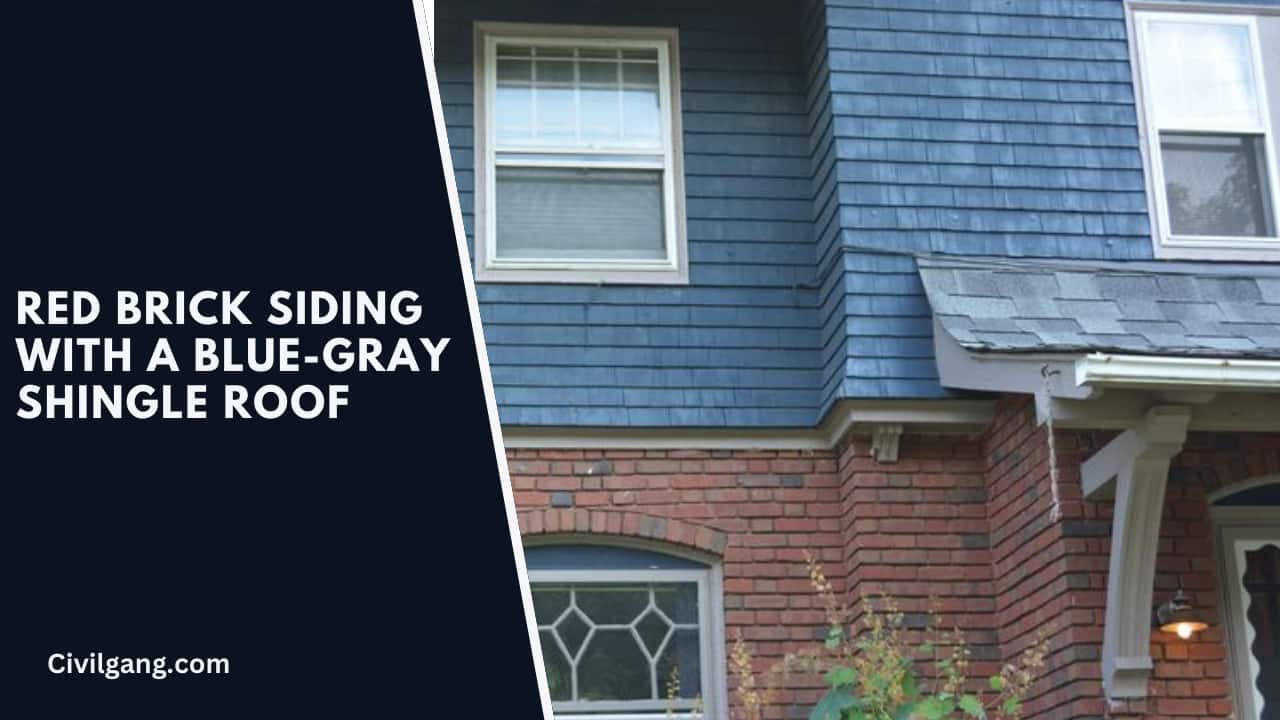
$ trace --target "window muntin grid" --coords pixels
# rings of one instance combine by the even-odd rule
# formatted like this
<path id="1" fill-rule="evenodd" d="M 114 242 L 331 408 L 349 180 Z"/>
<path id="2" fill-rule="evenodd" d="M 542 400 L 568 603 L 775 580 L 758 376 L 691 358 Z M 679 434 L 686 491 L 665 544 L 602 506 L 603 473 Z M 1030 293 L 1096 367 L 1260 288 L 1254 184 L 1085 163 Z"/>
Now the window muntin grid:
<path id="1" fill-rule="evenodd" d="M 516 45 L 501 42 L 496 46 L 495 131 L 498 152 L 520 147 L 653 150 L 652 161 L 661 163 L 662 143 L 660 61 L 657 47 L 623 48 L 606 46 Z"/>
<path id="2" fill-rule="evenodd" d="M 534 582 L 533 589 L 534 606 L 553 703 L 559 711 L 660 710 L 687 710 L 696 707 L 701 693 L 706 638 L 701 582 Z M 668 698 L 668 686 L 673 671 L 680 679 L 679 697 Z M 612 646 L 599 650 L 606 641 Z"/>

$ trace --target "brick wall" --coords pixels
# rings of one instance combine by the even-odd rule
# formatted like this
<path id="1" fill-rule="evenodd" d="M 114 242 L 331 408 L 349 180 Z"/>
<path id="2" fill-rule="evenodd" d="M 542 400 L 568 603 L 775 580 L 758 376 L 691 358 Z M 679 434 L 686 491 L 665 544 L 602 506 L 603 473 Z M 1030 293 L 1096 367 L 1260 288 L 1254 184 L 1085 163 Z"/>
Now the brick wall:
<path id="1" fill-rule="evenodd" d="M 831 579 L 852 605 L 862 593 L 886 592 L 898 598 L 910 624 L 922 626 L 930 597 L 938 598 L 945 619 L 962 627 L 975 650 L 974 676 L 983 676 L 1018 656 L 1044 626 L 1054 626 L 1051 655 L 1027 705 L 1027 717 L 1051 719 L 1113 717 L 1225 717 L 1231 714 L 1223 633 L 1217 626 L 1188 642 L 1153 631 L 1152 651 L 1156 664 L 1148 700 L 1108 706 L 1099 679 L 1112 504 L 1082 499 L 1079 463 L 1113 434 L 1056 432 L 1052 458 L 1045 429 L 1035 423 L 1033 406 L 1027 399 L 1009 398 L 999 403 L 995 420 L 981 437 L 904 436 L 898 463 L 884 464 L 871 459 L 865 439 L 846 441 L 834 452 L 512 450 L 508 457 L 523 534 L 587 532 L 655 539 L 699 549 L 724 559 L 727 639 L 740 634 L 752 644 L 760 670 L 822 636 L 822 613 L 810 591 L 802 557 L 807 548 L 822 560 Z M 1216 621 L 1216 572 L 1206 496 L 1233 482 L 1280 471 L 1280 435 L 1193 435 L 1171 471 L 1157 570 L 1155 602 L 1163 602 L 1180 583 Z M 814 678 L 800 677 L 778 699 L 770 717 L 804 717 L 820 690 Z M 1053 520 L 1054 473 L 1056 467 L 1059 519 Z"/>
<path id="2" fill-rule="evenodd" d="M 842 447 L 839 465 L 848 603 L 855 608 L 863 596 L 890 595 L 905 613 L 905 623 L 912 628 L 925 628 L 930 606 L 934 601 L 945 623 L 962 629 L 974 652 L 973 673 L 980 674 L 996 671 L 999 655 L 993 621 L 992 573 L 981 447 L 971 440 L 952 437 L 908 436 L 901 438 L 899 462 L 879 463 L 871 456 L 865 441 L 855 440 Z"/>
<path id="3" fill-rule="evenodd" d="M 840 496 L 834 454 L 791 451 L 611 451 L 515 450 L 509 452 L 509 464 L 522 533 L 530 534 L 584 531 L 665 540 L 711 552 L 723 558 L 727 641 L 731 643 L 739 634 L 753 646 L 760 671 L 776 664 L 786 652 L 814 643 L 823 627 L 822 611 L 811 593 L 803 555 L 807 548 L 826 565 L 837 582 L 843 574 Z M 784 717 L 781 708 L 814 702 L 820 690 L 813 678 L 800 678 L 778 697 L 774 717 Z"/>

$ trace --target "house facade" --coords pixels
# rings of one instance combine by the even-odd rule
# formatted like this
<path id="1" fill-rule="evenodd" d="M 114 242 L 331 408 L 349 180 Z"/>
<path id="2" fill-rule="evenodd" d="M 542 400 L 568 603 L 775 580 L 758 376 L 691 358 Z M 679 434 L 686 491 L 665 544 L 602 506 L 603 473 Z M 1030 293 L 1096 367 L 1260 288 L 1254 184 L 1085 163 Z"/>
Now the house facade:
<path id="1" fill-rule="evenodd" d="M 933 597 L 974 646 L 974 676 L 1000 668 L 1051 627 L 1050 656 L 1026 703 L 1027 717 L 1280 717 L 1280 1 L 1068 0 L 612 0 L 441 0 L 436 3 L 436 63 L 553 703 L 561 716 L 629 718 L 697 715 L 722 720 L 733 712 L 725 646 L 742 636 L 764 666 L 823 637 L 823 615 L 802 559 L 811 552 L 846 599 L 888 592 L 917 623 Z M 816 678 L 795 677 L 776 698 L 770 717 L 805 717 L 823 688 Z"/>

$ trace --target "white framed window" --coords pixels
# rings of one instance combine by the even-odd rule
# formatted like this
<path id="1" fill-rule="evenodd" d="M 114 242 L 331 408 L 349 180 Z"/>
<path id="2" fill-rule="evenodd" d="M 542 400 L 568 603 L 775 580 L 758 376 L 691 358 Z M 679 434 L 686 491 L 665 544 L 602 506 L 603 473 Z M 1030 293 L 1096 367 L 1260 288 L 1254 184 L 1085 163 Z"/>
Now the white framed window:
<path id="1" fill-rule="evenodd" d="M 476 23 L 476 111 L 475 247 L 477 279 L 481 281 L 676 284 L 687 282 L 676 31 L 663 29 Z"/>
<path id="2" fill-rule="evenodd" d="M 556 718 L 600 718 L 609 720 L 724 719 L 724 664 L 722 582 L 718 565 L 634 547 L 603 545 L 557 544 L 526 547 L 526 558 L 544 666 Z"/>
<path id="3" fill-rule="evenodd" d="M 1279 204 L 1275 131 L 1268 102 L 1268 75 L 1280 74 L 1275 58 L 1280 56 L 1280 16 L 1261 17 L 1253 14 L 1136 10 L 1133 15 L 1136 44 L 1135 56 L 1156 247 L 1157 256 L 1209 259 L 1275 259 L 1280 257 L 1280 230 L 1276 227 Z M 1259 33 L 1259 22 L 1268 23 L 1266 37 Z"/>

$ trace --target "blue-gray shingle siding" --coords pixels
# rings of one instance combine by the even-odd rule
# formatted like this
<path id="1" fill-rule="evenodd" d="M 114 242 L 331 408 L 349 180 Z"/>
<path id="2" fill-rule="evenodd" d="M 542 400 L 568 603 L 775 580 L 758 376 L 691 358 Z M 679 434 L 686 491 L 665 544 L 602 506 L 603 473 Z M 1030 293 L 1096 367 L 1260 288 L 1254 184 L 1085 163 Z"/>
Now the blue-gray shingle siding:
<path id="1" fill-rule="evenodd" d="M 930 312 L 912 253 L 1121 260 L 1150 259 L 1152 252 L 1123 0 L 886 0 L 590 2 L 456 0 L 438 3 L 437 61 L 468 233 L 472 203 L 472 21 L 485 20 L 679 27 L 690 267 L 689 287 L 480 285 L 479 294 L 503 422 L 521 425 L 675 426 L 812 426 L 841 398 L 938 398 L 950 395 L 938 382 L 932 351 Z"/>
<path id="2" fill-rule="evenodd" d="M 814 277 L 810 132 L 799 12 L 788 4 L 762 0 L 743 2 L 643 2 L 575 3 L 550 1 L 470 0 L 437 4 L 437 64 L 467 232 L 472 228 L 473 139 L 472 24 L 475 20 L 679 27 L 690 286 L 686 287 L 479 285 L 478 292 L 502 421 L 517 425 L 696 426 L 807 426 L 815 423 L 818 392 L 816 291 L 803 286 Z"/>

